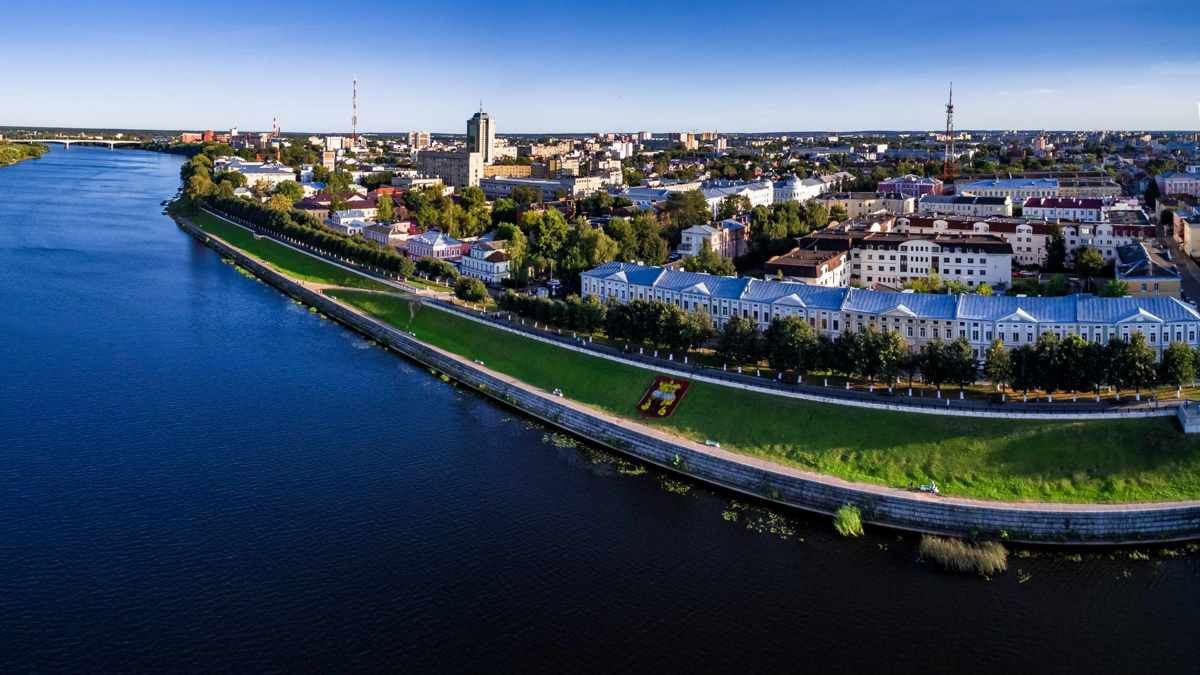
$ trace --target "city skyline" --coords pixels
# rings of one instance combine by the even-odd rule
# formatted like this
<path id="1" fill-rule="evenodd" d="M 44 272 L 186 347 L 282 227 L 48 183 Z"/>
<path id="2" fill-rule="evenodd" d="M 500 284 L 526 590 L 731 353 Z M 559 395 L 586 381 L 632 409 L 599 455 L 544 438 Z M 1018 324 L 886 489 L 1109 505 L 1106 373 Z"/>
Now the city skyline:
<path id="1" fill-rule="evenodd" d="M 214 3 L 201 15 L 135 1 L 99 17 L 76 2 L 53 2 L 10 9 L 11 33 L 0 53 L 20 66 L 0 75 L 6 89 L 23 93 L 0 100 L 0 125 L 165 129 L 216 128 L 269 129 L 273 117 L 284 131 L 350 132 L 352 78 L 357 73 L 361 133 L 419 130 L 458 134 L 481 98 L 501 134 L 689 130 L 748 133 L 796 130 L 938 130 L 949 84 L 953 80 L 960 129 L 1052 129 L 1187 130 L 1200 128 L 1200 45 L 1138 37 L 1124 29 L 1153 16 L 1200 19 L 1200 8 L 1185 2 L 1147 3 L 1091 2 L 1084 13 L 1076 5 L 1021 2 L 990 9 L 950 1 L 926 12 L 891 16 L 884 2 L 857 2 L 855 16 L 886 16 L 876 25 L 857 25 L 838 18 L 843 8 L 784 6 L 750 14 L 709 2 L 690 4 L 686 13 L 661 5 L 615 2 L 566 7 L 537 2 L 516 3 L 499 10 L 470 1 L 438 6 L 354 2 L 341 12 L 348 20 L 372 18 L 365 32 L 329 30 L 315 3 Z M 464 20 L 488 12 L 487 22 Z"/>

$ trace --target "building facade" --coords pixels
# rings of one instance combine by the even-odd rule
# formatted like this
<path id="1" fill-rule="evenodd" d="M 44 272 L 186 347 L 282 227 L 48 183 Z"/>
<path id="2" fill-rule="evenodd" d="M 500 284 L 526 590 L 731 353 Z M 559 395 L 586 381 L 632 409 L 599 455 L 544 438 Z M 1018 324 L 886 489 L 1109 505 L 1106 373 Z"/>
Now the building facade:
<path id="1" fill-rule="evenodd" d="M 988 234 L 930 234 L 891 232 L 849 232 L 822 231 L 808 235 L 799 242 L 802 249 L 835 252 L 849 250 L 850 274 L 865 284 L 877 283 L 897 287 L 906 282 L 936 275 L 943 281 L 956 280 L 973 289 L 985 283 L 993 287 L 1011 282 L 1013 246 L 1001 237 Z"/>
<path id="2" fill-rule="evenodd" d="M 1032 198 L 1026 201 L 1022 215 L 1027 217 L 1045 219 L 1059 219 L 1084 222 L 1100 222 L 1104 215 L 1104 203 L 1102 199 L 1092 198 Z"/>
<path id="3" fill-rule="evenodd" d="M 481 110 L 471 118 L 467 120 L 467 152 L 480 154 L 485 165 L 493 164 L 495 158 L 494 154 L 495 140 L 495 122 L 490 116 Z"/>
<path id="4" fill-rule="evenodd" d="M 915 201 L 912 197 L 908 197 L 897 193 L 881 194 L 870 192 L 855 193 L 843 192 L 837 193 L 831 192 L 817 196 L 816 200 L 830 210 L 835 206 L 840 206 L 848 213 L 848 219 L 855 219 L 882 211 L 900 214 L 912 213 L 915 209 Z"/>
<path id="5" fill-rule="evenodd" d="M 925 177 L 909 174 L 900 177 L 888 179 L 880 182 L 877 187 L 877 193 L 898 193 L 918 200 L 927 195 L 941 195 L 945 189 L 942 181 L 935 178 Z"/>
<path id="6" fill-rule="evenodd" d="M 896 218 L 895 230 L 901 232 L 932 234 L 955 232 L 962 233 L 995 234 L 1012 245 L 1014 263 L 1044 265 L 1046 261 L 1046 246 L 1056 226 L 1062 228 L 1069 253 L 1081 246 L 1097 248 L 1106 261 L 1115 259 L 1117 246 L 1156 236 L 1154 225 L 1144 224 L 1053 222 L 1042 220 L 1015 218 L 994 218 L 980 219 L 959 217 L 915 215 Z"/>
<path id="7" fill-rule="evenodd" d="M 510 262 L 505 251 L 507 241 L 489 241 L 487 242 L 476 242 L 470 245 L 467 253 L 460 261 L 461 270 L 463 274 L 474 277 L 491 284 L 499 284 L 510 275 Z"/>
<path id="8" fill-rule="evenodd" d="M 605 177 L 598 176 L 584 177 L 574 176 L 556 179 L 516 178 L 484 178 L 477 184 L 489 199 L 508 197 L 514 189 L 520 186 L 529 186 L 541 190 L 543 201 L 552 201 L 558 199 L 558 190 L 564 190 L 568 199 L 574 199 L 588 196 L 600 190 L 607 181 Z"/>
<path id="9" fill-rule="evenodd" d="M 1089 341 L 1105 342 L 1114 337 L 1128 340 L 1133 333 L 1140 332 L 1158 353 L 1172 341 L 1196 348 L 1200 313 L 1177 299 L 1165 296 L 1112 298 L 1078 295 L 1054 298 L 900 293 L 715 276 L 612 262 L 581 274 L 582 294 L 625 303 L 636 299 L 668 302 L 688 311 L 705 310 L 720 327 L 734 314 L 753 319 L 764 330 L 774 317 L 799 316 L 822 334 L 835 338 L 845 331 L 860 331 L 869 326 L 897 332 L 916 349 L 929 340 L 966 338 L 980 359 L 996 337 L 1010 347 L 1034 343 L 1043 332 L 1051 332 L 1062 338 L 1074 333 Z"/>
<path id="10" fill-rule="evenodd" d="M 682 241 L 678 249 L 681 254 L 690 257 L 699 255 L 706 240 L 711 249 L 723 258 L 734 258 L 744 255 L 748 252 L 750 227 L 746 220 L 734 218 L 726 220 L 689 227 L 681 233 Z"/>
<path id="11" fill-rule="evenodd" d="M 455 188 L 477 187 L 482 179 L 484 162 L 481 153 L 458 150 L 454 151 L 434 151 L 426 150 L 417 153 L 417 169 L 420 174 L 440 178 L 445 184 Z"/>
<path id="12" fill-rule="evenodd" d="M 919 200 L 916 211 L 922 214 L 940 214 L 981 217 L 998 216 L 1007 217 L 1012 215 L 1013 200 L 1009 197 L 991 197 L 964 195 L 926 195 Z"/>
<path id="13" fill-rule="evenodd" d="M 463 255 L 465 247 L 463 242 L 436 231 L 429 231 L 423 234 L 408 238 L 408 256 L 415 259 L 430 258 L 452 261 L 459 261 Z"/>
<path id="14" fill-rule="evenodd" d="M 1023 203 L 1024 199 L 1042 197 L 1059 197 L 1059 187 L 1057 179 L 1049 178 L 1017 179 L 993 179 L 962 183 L 956 184 L 956 195 L 968 194 L 984 197 L 1008 197 L 1015 203 Z"/>

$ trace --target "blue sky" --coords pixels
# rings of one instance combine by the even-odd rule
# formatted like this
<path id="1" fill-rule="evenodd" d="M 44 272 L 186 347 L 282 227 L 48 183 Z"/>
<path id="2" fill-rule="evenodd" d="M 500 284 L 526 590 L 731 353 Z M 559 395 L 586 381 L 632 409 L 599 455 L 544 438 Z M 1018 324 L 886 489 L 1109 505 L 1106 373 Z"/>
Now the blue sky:
<path id="1" fill-rule="evenodd" d="M 349 131 L 351 76 L 359 76 L 359 131 L 461 132 L 481 99 L 503 132 L 718 130 L 723 131 L 933 129 L 943 125 L 947 87 L 954 80 L 957 127 L 964 129 L 1200 129 L 1200 0 L 990 1 L 707 2 L 512 0 L 508 2 L 226 2 L 13 0 L 4 7 L 0 49 L 0 125 L 199 129 L 269 129 L 274 116 L 285 131 Z"/>

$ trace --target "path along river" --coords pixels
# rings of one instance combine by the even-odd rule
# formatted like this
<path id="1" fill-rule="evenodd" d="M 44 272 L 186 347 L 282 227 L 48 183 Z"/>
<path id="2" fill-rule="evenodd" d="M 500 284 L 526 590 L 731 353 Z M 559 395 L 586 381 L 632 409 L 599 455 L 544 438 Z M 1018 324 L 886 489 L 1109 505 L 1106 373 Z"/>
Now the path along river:
<path id="1" fill-rule="evenodd" d="M 1195 671 L 1200 651 L 1200 557 L 1136 559 L 1102 550 L 1094 560 L 1009 557 L 1010 571 L 992 578 L 950 575 L 918 561 L 914 537 L 878 530 L 851 541 L 835 536 L 828 518 L 774 510 L 580 445 L 362 340 L 233 268 L 159 212 L 179 185 L 177 156 L 76 146 L 0 170 L 0 672 L 330 672 L 869 671 Z"/>

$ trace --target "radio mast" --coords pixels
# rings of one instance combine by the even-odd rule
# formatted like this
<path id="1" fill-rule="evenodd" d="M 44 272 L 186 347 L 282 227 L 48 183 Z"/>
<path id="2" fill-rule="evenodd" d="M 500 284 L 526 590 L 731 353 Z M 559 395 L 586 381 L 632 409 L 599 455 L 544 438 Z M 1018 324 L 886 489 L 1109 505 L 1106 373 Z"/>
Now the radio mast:
<path id="1" fill-rule="evenodd" d="M 946 105 L 946 113 L 947 117 L 946 121 L 945 144 L 942 179 L 945 184 L 955 179 L 955 175 L 954 131 L 953 116 L 954 108 L 952 100 L 952 84 L 951 82 L 949 99 Z"/>
<path id="2" fill-rule="evenodd" d="M 351 138 L 352 144 L 356 144 L 357 138 L 357 105 L 356 82 L 357 82 L 356 75 L 354 75 L 353 83 L 352 106 L 352 125 Z"/>

